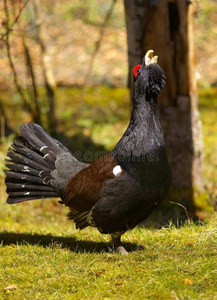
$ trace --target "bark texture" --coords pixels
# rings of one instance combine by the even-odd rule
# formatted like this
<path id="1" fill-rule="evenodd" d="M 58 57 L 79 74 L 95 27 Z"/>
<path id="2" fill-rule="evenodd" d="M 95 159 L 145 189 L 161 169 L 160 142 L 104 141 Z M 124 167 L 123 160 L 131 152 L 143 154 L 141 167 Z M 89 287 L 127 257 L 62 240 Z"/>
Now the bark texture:
<path id="1" fill-rule="evenodd" d="M 191 191 L 189 196 L 191 204 L 194 204 L 194 194 L 195 190 L 203 192 L 203 143 L 201 127 L 197 103 L 198 102 L 194 68 L 195 66 L 195 60 L 193 38 L 193 24 L 195 1 L 177 0 L 170 1 L 166 0 L 137 0 L 133 1 L 129 0 L 124 0 L 125 8 L 128 39 L 129 74 L 129 87 L 132 88 L 132 81 L 133 67 L 139 63 L 146 52 L 150 49 L 154 49 L 154 54 L 159 56 L 158 62 L 165 72 L 167 77 L 167 84 L 160 98 L 159 103 L 161 111 L 161 117 L 168 154 L 173 176 L 173 186 L 181 191 L 186 188 Z"/>

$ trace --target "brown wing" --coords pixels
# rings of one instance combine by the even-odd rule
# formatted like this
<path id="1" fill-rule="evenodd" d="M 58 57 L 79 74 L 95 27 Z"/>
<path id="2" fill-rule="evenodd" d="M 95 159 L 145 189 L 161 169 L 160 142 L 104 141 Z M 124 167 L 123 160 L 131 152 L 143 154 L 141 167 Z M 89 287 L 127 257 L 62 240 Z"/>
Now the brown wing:
<path id="1" fill-rule="evenodd" d="M 73 177 L 67 184 L 65 192 L 64 202 L 66 206 L 70 207 L 70 212 L 68 216 L 76 222 L 86 219 L 88 213 L 100 198 L 99 194 L 103 186 L 103 184 L 106 180 L 114 178 L 113 169 L 118 164 L 114 157 L 109 156 L 111 155 L 106 155 L 94 162 L 86 168 L 82 170 Z"/>

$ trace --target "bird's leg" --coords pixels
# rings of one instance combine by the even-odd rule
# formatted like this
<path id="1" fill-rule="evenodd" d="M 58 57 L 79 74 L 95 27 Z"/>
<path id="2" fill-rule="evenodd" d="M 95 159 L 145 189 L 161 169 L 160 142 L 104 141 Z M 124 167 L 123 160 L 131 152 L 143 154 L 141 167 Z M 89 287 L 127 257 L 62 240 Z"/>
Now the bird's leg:
<path id="1" fill-rule="evenodd" d="M 121 245 L 121 235 L 119 234 L 115 234 L 117 233 L 111 235 L 112 239 L 113 246 L 116 252 L 117 253 L 123 255 L 127 255 L 128 253 L 125 248 Z"/>

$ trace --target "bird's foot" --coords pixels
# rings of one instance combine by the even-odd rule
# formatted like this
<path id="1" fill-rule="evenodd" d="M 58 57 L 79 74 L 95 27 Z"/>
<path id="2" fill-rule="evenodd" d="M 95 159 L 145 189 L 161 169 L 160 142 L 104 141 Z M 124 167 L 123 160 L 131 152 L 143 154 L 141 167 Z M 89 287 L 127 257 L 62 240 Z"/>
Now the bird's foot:
<path id="1" fill-rule="evenodd" d="M 128 255 L 128 253 L 124 247 L 122 246 L 118 246 L 116 249 L 116 253 L 117 253 L 121 255 Z"/>
<path id="2" fill-rule="evenodd" d="M 121 245 L 121 233 L 117 232 L 119 233 L 113 233 L 112 236 L 113 246 L 116 252 L 117 253 L 121 255 L 128 255 L 128 253 L 124 247 L 122 246 Z"/>

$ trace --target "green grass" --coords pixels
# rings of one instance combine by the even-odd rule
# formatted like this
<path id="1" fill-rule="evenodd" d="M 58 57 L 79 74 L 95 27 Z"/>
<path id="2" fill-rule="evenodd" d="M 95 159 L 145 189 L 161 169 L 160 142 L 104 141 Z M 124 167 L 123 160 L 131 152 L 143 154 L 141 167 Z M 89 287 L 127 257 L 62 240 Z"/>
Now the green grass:
<path id="1" fill-rule="evenodd" d="M 126 248 L 130 253 L 126 258 L 112 252 L 109 236 L 102 235 L 96 230 L 92 228 L 80 232 L 74 230 L 74 224 L 66 218 L 67 209 L 54 200 L 34 201 L 12 206 L 5 204 L 6 195 L 3 180 L 1 180 L 0 211 L 0 299 L 173 299 L 217 299 L 216 283 L 217 279 L 217 220 L 216 215 L 202 224 L 187 223 L 180 229 L 171 224 L 160 229 L 138 227 L 132 231 L 127 232 L 123 237 L 123 241 Z M 96 146 L 100 135 L 101 146 L 107 151 L 114 144 L 127 124 L 128 116 L 128 98 L 126 89 L 112 89 L 105 87 L 88 90 L 88 94 L 78 130 Z M 215 111 L 217 95 L 216 89 L 200 91 L 200 106 L 205 144 L 205 168 L 204 172 L 207 191 L 212 201 L 216 203 L 217 145 L 216 115 Z M 75 89 L 59 89 L 58 116 L 61 120 L 60 129 L 67 127 L 72 112 L 78 101 L 79 91 Z M 10 142 L 10 137 L 1 148 L 0 157 L 0 169 L 2 173 L 3 161 L 7 147 Z M 73 98 L 75 106 L 66 110 L 64 106 Z M 18 116 L 14 113 L 12 123 L 19 124 Z M 85 119 L 91 119 L 87 131 Z M 8 112 L 13 108 L 13 104 L 8 103 Z M 99 100 L 104 94 L 103 103 Z M 74 134 L 72 130 L 68 137 Z"/>
<path id="2" fill-rule="evenodd" d="M 217 242 L 216 219 L 203 226 L 193 224 L 187 225 L 179 229 L 169 226 L 160 230 L 138 228 L 124 235 L 124 241 L 128 250 L 134 250 L 126 257 L 112 253 L 106 236 L 101 235 L 93 229 L 88 229 L 82 232 L 75 233 L 73 226 L 69 221 L 61 223 L 62 218 L 56 215 L 54 224 L 51 219 L 44 217 L 41 224 L 31 222 L 31 225 L 23 221 L 21 227 L 19 224 L 3 223 L 3 227 L 10 228 L 10 232 L 2 232 L 0 237 L 4 239 L 0 250 L 0 299 L 123 299 L 215 299 L 217 295 L 216 291 L 217 271 L 216 266 Z M 12 285 L 17 285 L 15 290 L 5 290 L 5 288 Z M 28 226 L 23 229 L 24 224 Z M 34 214 L 30 210 L 30 215 Z"/>

